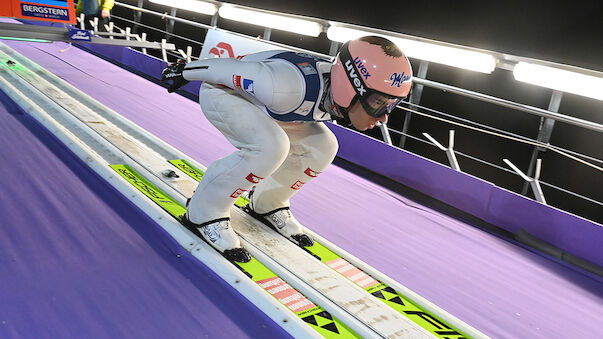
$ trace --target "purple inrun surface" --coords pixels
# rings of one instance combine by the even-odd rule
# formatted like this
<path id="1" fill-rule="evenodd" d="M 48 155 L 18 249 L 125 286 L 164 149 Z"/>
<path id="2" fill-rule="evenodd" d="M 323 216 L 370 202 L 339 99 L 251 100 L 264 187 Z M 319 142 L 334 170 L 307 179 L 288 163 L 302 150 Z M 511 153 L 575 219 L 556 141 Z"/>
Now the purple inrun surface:
<path id="1" fill-rule="evenodd" d="M 256 337 L 277 338 L 289 336 L 282 328 L 179 245 L 151 219 L 110 186 L 29 115 L 25 114 L 0 91 L 0 250 L 0 338 L 214 338 Z"/>
<path id="2" fill-rule="evenodd" d="M 555 246 L 562 250 L 597 264 L 603 267 L 603 226 L 511 192 L 465 173 L 458 172 L 440 164 L 381 142 L 340 126 L 331 124 L 330 127 L 340 142 L 338 156 L 426 194 L 479 218 L 513 233 L 523 229 L 534 236 Z"/>
<path id="3" fill-rule="evenodd" d="M 332 166 L 292 198 L 292 209 L 299 220 L 309 228 L 486 334 L 496 338 L 588 338 L 603 337 L 599 316 L 603 311 L 603 286 L 601 282 L 472 227 L 453 218 L 421 205 L 403 196 L 335 166 Z M 64 49 L 68 46 L 62 43 L 44 44 L 9 42 L 10 46 L 200 162 L 206 165 L 235 150 L 204 117 L 198 104 L 175 94 L 170 94 L 163 88 L 76 48 Z M 27 262 L 13 268 L 26 270 Z M 181 298 L 175 290 L 169 297 Z M 172 243 L 168 236 L 163 241 Z"/>

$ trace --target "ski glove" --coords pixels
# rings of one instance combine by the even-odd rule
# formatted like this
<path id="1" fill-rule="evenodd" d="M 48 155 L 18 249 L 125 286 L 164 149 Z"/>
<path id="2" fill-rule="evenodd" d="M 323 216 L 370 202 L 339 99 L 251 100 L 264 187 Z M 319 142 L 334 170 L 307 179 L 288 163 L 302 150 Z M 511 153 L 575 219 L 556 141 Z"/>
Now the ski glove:
<path id="1" fill-rule="evenodd" d="M 176 62 L 168 64 L 168 65 L 162 72 L 161 81 L 168 84 L 168 92 L 171 93 L 177 90 L 181 87 L 185 85 L 189 82 L 184 78 L 182 74 L 184 70 L 187 62 L 183 59 L 181 59 Z M 170 85 L 169 83 L 170 79 L 172 81 Z"/>

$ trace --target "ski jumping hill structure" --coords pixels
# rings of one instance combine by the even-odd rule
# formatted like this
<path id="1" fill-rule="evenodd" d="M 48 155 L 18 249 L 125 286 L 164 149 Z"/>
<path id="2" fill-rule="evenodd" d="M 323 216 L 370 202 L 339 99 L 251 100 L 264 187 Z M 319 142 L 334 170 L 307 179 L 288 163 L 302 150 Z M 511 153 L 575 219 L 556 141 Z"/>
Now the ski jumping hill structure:
<path id="1" fill-rule="evenodd" d="M 135 172 L 160 170 L 152 154 L 164 155 L 173 148 L 190 161 L 206 166 L 234 149 L 206 120 L 196 101 L 168 92 L 161 86 L 76 47 L 60 43 L 10 42 L 0 44 L 0 189 L 0 338 L 233 338 L 243 337 L 266 338 L 328 336 L 345 333 L 367 337 L 433 337 L 450 338 L 473 337 L 512 338 L 603 338 L 599 317 L 603 312 L 603 279 L 475 227 L 472 221 L 397 185 L 383 186 L 386 181 L 339 160 L 294 197 L 291 209 L 302 223 L 347 260 L 408 297 L 430 315 L 414 312 L 424 324 L 409 321 L 410 311 L 403 317 L 360 289 L 339 283 L 340 273 L 317 277 L 314 272 L 331 269 L 288 242 L 256 230 L 243 216 L 236 217 L 246 245 L 254 247 L 252 254 L 313 302 L 326 310 L 301 319 L 282 305 L 197 238 L 188 246 L 185 239 L 194 239 L 173 218 L 120 176 L 117 170 L 99 164 L 113 156 L 115 165 L 139 158 L 147 164 L 129 166 Z M 183 174 L 178 181 L 154 179 L 154 185 L 173 197 L 176 205 L 195 185 Z M 120 116 L 94 116 L 104 107 Z M 399 296 L 382 292 L 381 298 L 390 301 Z M 89 97 L 75 97 L 70 86 Z M 70 109 L 88 120 L 65 114 Z M 116 125 L 121 133 L 110 134 Z M 325 281 L 332 283 L 332 295 Z M 138 143 L 126 141 L 132 136 Z"/>

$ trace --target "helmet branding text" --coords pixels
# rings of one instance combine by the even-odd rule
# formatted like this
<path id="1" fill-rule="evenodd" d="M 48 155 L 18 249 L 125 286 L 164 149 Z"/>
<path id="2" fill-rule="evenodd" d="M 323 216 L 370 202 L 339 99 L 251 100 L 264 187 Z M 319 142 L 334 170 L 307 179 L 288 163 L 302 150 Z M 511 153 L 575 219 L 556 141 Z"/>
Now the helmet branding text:
<path id="1" fill-rule="evenodd" d="M 345 64 L 348 74 L 349 77 L 352 81 L 356 89 L 356 91 L 361 97 L 365 92 L 366 94 L 366 90 L 364 87 L 355 70 L 355 68 L 351 60 L 347 60 Z"/>
<path id="2" fill-rule="evenodd" d="M 356 57 L 354 60 L 354 62 L 357 66 L 359 72 L 364 76 L 365 80 L 372 75 L 368 72 L 368 70 L 365 66 L 365 64 L 358 58 L 360 57 Z"/>
<path id="3" fill-rule="evenodd" d="M 403 72 L 400 74 L 399 74 L 396 72 L 395 72 L 391 74 L 390 79 L 392 82 L 391 86 L 393 87 L 394 85 L 398 87 L 400 87 L 402 84 L 411 80 L 411 76 L 409 75 L 405 75 L 405 72 Z"/>

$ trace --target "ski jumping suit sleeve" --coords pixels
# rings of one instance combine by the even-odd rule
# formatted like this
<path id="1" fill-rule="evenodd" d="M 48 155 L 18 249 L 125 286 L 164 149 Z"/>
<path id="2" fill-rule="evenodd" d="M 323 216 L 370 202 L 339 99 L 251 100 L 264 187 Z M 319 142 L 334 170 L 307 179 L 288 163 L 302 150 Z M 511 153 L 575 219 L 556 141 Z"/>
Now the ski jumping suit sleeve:
<path id="1" fill-rule="evenodd" d="M 300 57 L 291 52 L 273 51 L 249 55 L 242 60 L 217 58 L 192 62 L 187 65 L 183 73 L 184 78 L 190 81 L 203 80 L 199 96 L 200 103 L 204 116 L 239 150 L 215 161 L 210 165 L 189 204 L 188 215 L 192 222 L 199 223 L 230 216 L 230 208 L 239 196 L 254 186 L 253 207 L 256 212 L 265 213 L 281 207 L 289 207 L 289 199 L 305 184 L 314 178 L 332 162 L 338 147 L 336 138 L 326 126 L 314 118 L 327 115 L 317 109 L 317 98 L 323 90 L 322 72 L 330 70 L 330 63 L 319 64 L 311 59 L 296 63 Z M 290 61 L 278 56 L 291 54 Z"/>
<path id="2" fill-rule="evenodd" d="M 241 94 L 249 100 L 264 106 L 276 113 L 282 113 L 292 111 L 303 98 L 304 90 L 300 87 L 300 83 L 303 79 L 292 65 L 281 60 L 253 61 L 244 61 L 231 58 L 227 59 L 215 58 L 191 62 L 185 68 L 183 75 L 186 80 L 201 80 L 207 83 L 225 86 Z"/>

